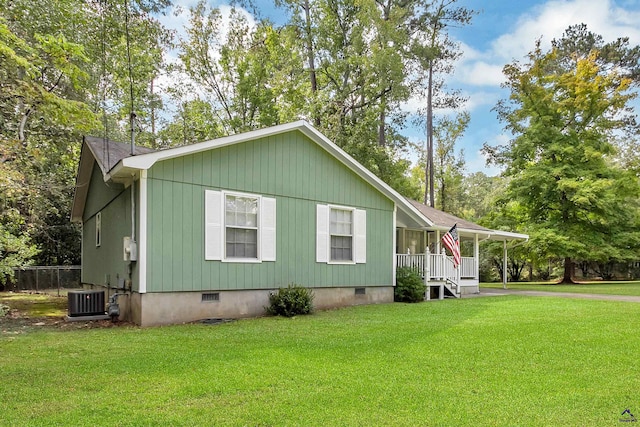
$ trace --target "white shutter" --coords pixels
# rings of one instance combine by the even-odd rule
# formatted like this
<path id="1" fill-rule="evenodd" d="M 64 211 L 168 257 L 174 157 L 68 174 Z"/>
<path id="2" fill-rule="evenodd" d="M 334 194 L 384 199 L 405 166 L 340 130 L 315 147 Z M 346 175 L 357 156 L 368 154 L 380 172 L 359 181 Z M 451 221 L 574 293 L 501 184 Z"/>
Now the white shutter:
<path id="1" fill-rule="evenodd" d="M 260 243 L 262 261 L 276 261 L 276 199 L 274 198 L 263 197 L 261 200 L 260 215 L 261 240 Z"/>
<path id="2" fill-rule="evenodd" d="M 355 209 L 354 212 L 354 261 L 357 263 L 366 263 L 366 254 L 367 250 L 366 245 L 366 236 L 367 232 L 366 219 L 366 210 Z"/>
<path id="3" fill-rule="evenodd" d="M 205 190 L 205 260 L 222 260 L 223 252 L 223 213 L 224 209 L 223 198 L 223 194 L 218 191 Z"/>
<path id="4" fill-rule="evenodd" d="M 328 205 L 317 204 L 316 231 L 316 261 L 320 263 L 327 263 L 329 260 L 329 232 L 330 224 L 329 220 L 330 214 L 330 209 Z"/>

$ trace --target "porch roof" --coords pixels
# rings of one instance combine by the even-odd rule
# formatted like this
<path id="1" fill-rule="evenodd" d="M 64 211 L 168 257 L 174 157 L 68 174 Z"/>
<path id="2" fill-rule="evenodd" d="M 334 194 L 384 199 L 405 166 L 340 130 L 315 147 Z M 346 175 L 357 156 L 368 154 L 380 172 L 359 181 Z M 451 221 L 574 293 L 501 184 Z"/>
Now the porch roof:
<path id="1" fill-rule="evenodd" d="M 491 240 L 505 241 L 514 240 L 528 240 L 529 236 L 525 234 L 489 229 L 469 221 L 431 207 L 410 199 L 406 200 L 417 209 L 427 220 L 434 225 L 428 229 L 448 231 L 453 225 L 457 224 L 458 232 L 464 235 L 473 235 L 477 234 Z"/>
<path id="2" fill-rule="evenodd" d="M 434 226 L 434 228 L 449 230 L 453 225 L 457 224 L 459 229 L 471 230 L 486 233 L 491 233 L 491 230 L 469 221 L 463 219 L 413 200 L 407 199 L 410 203 L 420 211 Z"/>

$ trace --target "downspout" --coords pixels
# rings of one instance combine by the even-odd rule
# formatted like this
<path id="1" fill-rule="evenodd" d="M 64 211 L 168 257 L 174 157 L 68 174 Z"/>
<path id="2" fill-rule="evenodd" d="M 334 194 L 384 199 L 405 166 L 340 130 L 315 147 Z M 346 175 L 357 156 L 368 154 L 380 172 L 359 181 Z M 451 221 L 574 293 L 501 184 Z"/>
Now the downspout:
<path id="1" fill-rule="evenodd" d="M 134 245 L 136 242 L 136 224 L 135 226 L 136 220 L 136 211 L 135 188 L 135 175 L 132 175 L 131 190 L 131 241 Z"/>

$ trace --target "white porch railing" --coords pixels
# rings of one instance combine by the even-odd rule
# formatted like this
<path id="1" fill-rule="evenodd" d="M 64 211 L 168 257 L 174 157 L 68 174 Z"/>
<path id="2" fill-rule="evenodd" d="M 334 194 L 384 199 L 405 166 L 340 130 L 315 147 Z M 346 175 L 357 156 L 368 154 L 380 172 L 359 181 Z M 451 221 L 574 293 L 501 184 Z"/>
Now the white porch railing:
<path id="1" fill-rule="evenodd" d="M 476 279 L 476 259 L 473 257 L 461 257 L 461 263 L 459 267 L 460 271 L 460 278 L 471 278 Z"/>
<path id="2" fill-rule="evenodd" d="M 424 254 L 397 254 L 397 267 L 410 267 L 416 270 L 424 277 L 427 270 L 425 261 L 427 257 L 429 258 L 428 269 L 429 273 L 428 280 L 445 280 L 449 279 L 457 282 L 459 278 L 476 278 L 476 261 L 474 257 L 461 257 L 461 263 L 457 269 L 453 267 L 452 257 L 449 257 L 444 254 L 435 254 L 428 253 Z"/>

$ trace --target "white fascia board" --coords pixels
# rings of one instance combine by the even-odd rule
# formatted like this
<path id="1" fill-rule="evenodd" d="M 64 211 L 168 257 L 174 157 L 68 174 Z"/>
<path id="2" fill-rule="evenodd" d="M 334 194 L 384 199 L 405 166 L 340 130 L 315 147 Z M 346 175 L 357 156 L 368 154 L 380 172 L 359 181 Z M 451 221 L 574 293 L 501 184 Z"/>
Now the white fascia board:
<path id="1" fill-rule="evenodd" d="M 148 170 L 143 168 L 141 169 L 129 167 L 124 167 L 122 159 L 111 171 L 104 176 L 104 181 L 107 182 L 111 181 L 124 184 L 129 184 L 133 178 L 130 177 L 137 175 L 139 171 Z"/>
<path id="2" fill-rule="evenodd" d="M 295 122 L 229 136 L 191 145 L 174 148 L 152 153 L 128 157 L 120 161 L 104 179 L 113 179 L 124 176 L 130 177 L 132 170 L 149 170 L 156 162 L 182 156 L 271 136 L 294 130 L 298 130 L 322 147 L 337 159 L 384 194 L 418 223 L 423 223 L 427 226 L 433 226 L 432 222 L 422 214 L 402 196 L 354 159 L 303 119 Z"/>
<path id="3" fill-rule="evenodd" d="M 493 230 L 491 234 L 491 240 L 507 241 L 512 240 L 520 240 L 529 241 L 529 235 L 525 234 L 510 232 L 498 230 Z"/>
<path id="4" fill-rule="evenodd" d="M 337 159 L 384 194 L 418 223 L 426 223 L 427 226 L 433 226 L 433 223 L 427 218 L 401 195 L 379 178 L 321 133 L 306 122 L 302 121 L 298 128 L 300 131 L 320 145 Z"/>
<path id="5" fill-rule="evenodd" d="M 495 232 L 492 230 L 487 229 L 485 230 L 472 229 L 457 227 L 458 233 L 462 235 L 475 235 L 482 236 L 487 238 L 493 235 Z M 434 226 L 430 228 L 433 230 L 438 230 L 446 232 L 450 230 L 451 227 L 447 226 Z"/>
<path id="6" fill-rule="evenodd" d="M 529 239 L 529 235 L 519 233 L 488 229 L 484 230 L 470 229 L 462 228 L 458 227 L 458 233 L 466 235 L 478 235 L 479 237 L 483 237 L 490 240 L 502 241 L 521 240 L 527 241 Z M 435 226 L 431 228 L 435 230 L 448 231 L 451 227 L 442 226 Z"/>
<path id="7" fill-rule="evenodd" d="M 241 133 L 199 143 L 160 151 L 151 153 L 127 157 L 121 161 L 124 168 L 142 169 L 147 170 L 153 166 L 158 161 L 170 159 L 226 146 L 279 134 L 305 126 L 306 122 L 301 121 L 275 126 L 263 129 Z"/>

